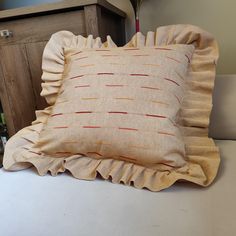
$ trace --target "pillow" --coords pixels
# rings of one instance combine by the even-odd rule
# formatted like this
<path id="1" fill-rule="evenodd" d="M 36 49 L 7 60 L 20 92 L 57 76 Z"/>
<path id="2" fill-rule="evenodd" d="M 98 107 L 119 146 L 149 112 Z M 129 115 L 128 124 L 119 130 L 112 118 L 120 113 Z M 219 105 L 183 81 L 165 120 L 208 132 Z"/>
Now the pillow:
<path id="1" fill-rule="evenodd" d="M 49 170 L 53 175 L 69 170 L 74 177 L 81 179 L 95 179 L 98 173 L 105 179 L 111 178 L 112 182 L 133 185 L 138 188 L 147 188 L 153 191 L 157 191 L 168 187 L 178 180 L 186 180 L 204 186 L 209 185 L 215 178 L 219 164 L 219 152 L 213 141 L 207 137 L 208 133 L 209 116 L 211 109 L 211 95 L 214 82 L 215 66 L 218 55 L 217 45 L 213 37 L 206 32 L 196 27 L 187 25 L 178 25 L 158 28 L 156 33 L 151 32 L 145 37 L 139 33 L 123 48 L 117 48 L 108 37 L 108 43 L 101 48 L 100 40 L 86 39 L 75 36 L 67 32 L 60 32 L 54 35 L 46 47 L 43 60 L 43 79 L 46 83 L 43 86 L 42 94 L 52 106 L 37 113 L 37 119 L 32 126 L 24 129 L 9 141 L 4 159 L 4 168 L 11 170 L 24 169 L 31 164 L 36 167 L 40 175 L 46 174 Z M 91 42 L 87 48 L 80 41 Z M 10 150 L 15 145 L 15 151 Z"/>
<path id="2" fill-rule="evenodd" d="M 162 165 L 169 167 L 180 167 L 186 165 L 184 144 L 176 122 L 176 118 L 184 95 L 185 79 L 194 47 L 190 45 L 172 45 L 167 47 L 124 48 L 104 49 L 87 49 L 83 50 L 69 49 L 64 50 L 66 64 L 62 82 L 55 103 L 50 110 L 50 114 L 39 136 L 39 140 L 34 147 L 34 151 L 43 155 L 62 157 L 80 154 L 96 160 L 103 160 L 108 159 L 125 161 L 138 164 L 153 169 L 163 169 Z"/>

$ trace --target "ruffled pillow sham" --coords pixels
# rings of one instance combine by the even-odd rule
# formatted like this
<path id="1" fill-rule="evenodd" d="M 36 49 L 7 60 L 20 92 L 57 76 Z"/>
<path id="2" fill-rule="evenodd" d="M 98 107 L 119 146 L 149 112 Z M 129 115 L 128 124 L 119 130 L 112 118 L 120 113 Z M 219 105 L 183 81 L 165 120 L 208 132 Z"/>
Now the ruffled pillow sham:
<path id="1" fill-rule="evenodd" d="M 218 55 L 217 45 L 213 37 L 206 32 L 196 27 L 187 25 L 176 25 L 158 28 L 156 33 L 151 32 L 145 37 L 139 32 L 124 48 L 117 48 L 109 37 L 106 45 L 102 45 L 99 39 L 93 40 L 91 36 L 87 39 L 67 32 L 59 32 L 52 37 L 45 49 L 43 60 L 43 87 L 42 94 L 51 106 L 44 110 L 37 113 L 37 119 L 32 126 L 24 129 L 11 139 L 7 146 L 4 162 L 4 167 L 11 170 L 23 169 L 31 165 L 35 166 L 41 176 L 49 171 L 54 175 L 67 169 L 71 172 L 74 177 L 81 179 L 95 179 L 98 172 L 104 179 L 110 178 L 113 182 L 118 183 L 122 182 L 128 185 L 132 184 L 138 188 L 147 188 L 153 191 L 157 191 L 168 187 L 178 180 L 187 180 L 203 186 L 209 185 L 216 175 L 219 164 L 219 152 L 213 141 L 208 138 L 208 129 L 209 119 L 212 103 L 211 99 L 215 73 L 215 66 Z"/>

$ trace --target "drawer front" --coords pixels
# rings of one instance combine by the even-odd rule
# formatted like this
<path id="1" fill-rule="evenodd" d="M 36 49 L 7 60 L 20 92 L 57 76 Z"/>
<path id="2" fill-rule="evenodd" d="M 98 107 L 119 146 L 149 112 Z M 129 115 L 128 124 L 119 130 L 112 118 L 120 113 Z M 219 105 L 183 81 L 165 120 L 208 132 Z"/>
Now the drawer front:
<path id="1" fill-rule="evenodd" d="M 69 12 L 53 14 L 49 15 L 32 17 L 31 18 L 19 19 L 11 21 L 5 22 L 0 22 L 0 30 L 7 30 L 13 33 L 8 37 L 3 37 L 5 36 L 0 37 L 0 45 L 10 44 L 29 43 L 44 41 L 48 41 L 52 34 L 58 31 L 65 30 L 70 31 L 77 35 L 79 34 L 86 35 L 85 21 L 84 12 L 83 10 L 73 11 Z"/>

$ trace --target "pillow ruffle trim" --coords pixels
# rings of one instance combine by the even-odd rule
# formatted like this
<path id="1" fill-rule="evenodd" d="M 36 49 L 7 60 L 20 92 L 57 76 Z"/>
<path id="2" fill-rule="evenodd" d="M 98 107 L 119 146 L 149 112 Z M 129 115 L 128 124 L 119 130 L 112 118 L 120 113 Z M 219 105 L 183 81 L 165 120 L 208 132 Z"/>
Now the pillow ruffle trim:
<path id="1" fill-rule="evenodd" d="M 107 42 L 102 45 L 101 38 L 94 39 L 92 35 L 89 35 L 87 38 L 80 35 L 76 36 L 72 33 L 67 31 L 60 31 L 60 32 L 53 34 L 51 38 L 47 44 L 44 50 L 42 64 L 42 71 L 43 69 L 42 80 L 46 83 L 42 83 L 42 89 L 41 96 L 45 97 L 46 100 L 49 105 L 53 105 L 56 100 L 58 91 L 61 85 L 64 69 L 65 62 L 64 53 L 64 48 L 75 48 L 81 50 L 87 48 L 108 48 L 117 47 L 112 40 L 110 36 L 107 36 Z"/>

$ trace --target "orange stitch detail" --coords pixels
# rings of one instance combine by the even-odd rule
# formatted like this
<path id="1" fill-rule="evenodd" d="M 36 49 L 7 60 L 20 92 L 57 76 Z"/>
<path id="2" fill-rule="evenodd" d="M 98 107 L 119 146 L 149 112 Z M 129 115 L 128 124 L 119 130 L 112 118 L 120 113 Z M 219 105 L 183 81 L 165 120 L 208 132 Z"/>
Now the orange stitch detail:
<path id="1" fill-rule="evenodd" d="M 93 64 L 90 64 L 86 65 L 80 65 L 80 67 L 90 67 L 95 65 Z"/>
<path id="2" fill-rule="evenodd" d="M 166 116 L 158 115 L 146 114 L 147 117 L 151 117 L 160 118 L 165 118 L 163 119 L 168 118 Z"/>
<path id="3" fill-rule="evenodd" d="M 55 152 L 55 154 L 74 154 L 71 152 Z"/>
<path id="4" fill-rule="evenodd" d="M 104 86 L 111 87 L 124 87 L 124 85 L 106 85 Z"/>
<path id="5" fill-rule="evenodd" d="M 90 85 L 79 85 L 81 86 L 76 86 L 73 88 L 81 88 L 86 87 L 90 87 Z"/>
<path id="6" fill-rule="evenodd" d="M 133 131 L 138 131 L 138 129 L 132 128 L 119 127 L 118 129 L 122 130 Z"/>
<path id="7" fill-rule="evenodd" d="M 87 152 L 88 156 L 90 154 L 95 154 L 99 156 L 103 156 L 103 155 L 97 152 Z"/>
<path id="8" fill-rule="evenodd" d="M 83 57 L 77 58 L 74 60 L 80 60 L 88 58 L 87 56 Z"/>
<path id="9" fill-rule="evenodd" d="M 180 61 L 174 58 L 170 57 L 167 56 L 167 58 L 174 61 L 178 63 L 182 63 Z"/>
<path id="10" fill-rule="evenodd" d="M 92 128 L 90 129 L 95 128 L 93 129 L 99 128 L 103 128 L 100 126 L 84 126 L 81 128 Z"/>
<path id="11" fill-rule="evenodd" d="M 155 103 L 156 103 L 169 106 L 169 104 L 164 102 L 158 101 L 157 101 L 154 100 L 150 102 Z"/>
<path id="12" fill-rule="evenodd" d="M 158 48 L 158 47 L 154 49 L 159 50 L 164 50 L 171 51 L 173 49 L 165 48 Z"/>
<path id="13" fill-rule="evenodd" d="M 75 114 L 89 114 L 94 112 L 91 111 L 78 111 L 80 112 L 75 112 Z"/>
<path id="14" fill-rule="evenodd" d="M 80 78 L 86 75 L 80 75 L 73 77 L 69 78 L 70 80 Z"/>
<path id="15" fill-rule="evenodd" d="M 51 117 L 60 116 L 64 114 L 62 113 L 58 113 L 56 114 L 52 114 Z"/>
<path id="16" fill-rule="evenodd" d="M 172 133 L 164 132 L 158 131 L 158 134 L 168 135 L 171 136 L 176 136 Z"/>
<path id="17" fill-rule="evenodd" d="M 130 76 L 145 76 L 145 77 L 150 75 L 146 74 L 130 74 Z"/>
<path id="18" fill-rule="evenodd" d="M 112 114 L 128 114 L 128 112 L 121 112 L 115 111 L 111 111 L 107 113 Z"/>
<path id="19" fill-rule="evenodd" d="M 191 62 L 189 57 L 187 57 L 189 56 L 185 54 L 186 59 L 187 58 L 189 64 Z"/>
<path id="20" fill-rule="evenodd" d="M 61 129 L 70 128 L 67 126 L 60 126 L 56 127 L 52 127 L 55 129 Z"/>
<path id="21" fill-rule="evenodd" d="M 132 161 L 137 161 L 137 159 L 125 156 L 119 156 L 120 158 L 125 159 Z"/>
<path id="22" fill-rule="evenodd" d="M 81 100 L 97 100 L 99 98 L 81 98 Z"/>
<path id="23" fill-rule="evenodd" d="M 30 152 L 38 155 L 42 155 L 42 153 L 37 152 L 26 149 Z"/>
<path id="24" fill-rule="evenodd" d="M 143 64 L 146 66 L 154 66 L 159 67 L 161 65 L 155 64 Z"/>
<path id="25" fill-rule="evenodd" d="M 181 102 L 179 98 L 174 94 L 174 95 L 177 100 L 180 105 L 181 103 Z"/>
<path id="26" fill-rule="evenodd" d="M 71 54 L 71 56 L 74 56 L 79 54 L 83 52 L 81 51 Z"/>
<path id="27" fill-rule="evenodd" d="M 114 73 L 109 73 L 111 72 L 107 73 L 97 73 L 97 75 L 114 75 Z"/>
<path id="28" fill-rule="evenodd" d="M 141 86 L 141 88 L 155 90 L 160 90 L 160 88 L 155 87 Z"/>
<path id="29" fill-rule="evenodd" d="M 163 163 L 157 163 L 159 164 L 167 166 L 173 168 L 174 168 L 176 167 L 169 164 Z"/>
<path id="30" fill-rule="evenodd" d="M 124 100 L 135 100 L 132 98 L 115 98 L 113 99 Z"/>
<path id="31" fill-rule="evenodd" d="M 177 85 L 178 86 L 180 86 L 180 84 L 179 84 L 175 81 L 168 78 L 164 78 L 164 79 L 173 83 Z"/>

